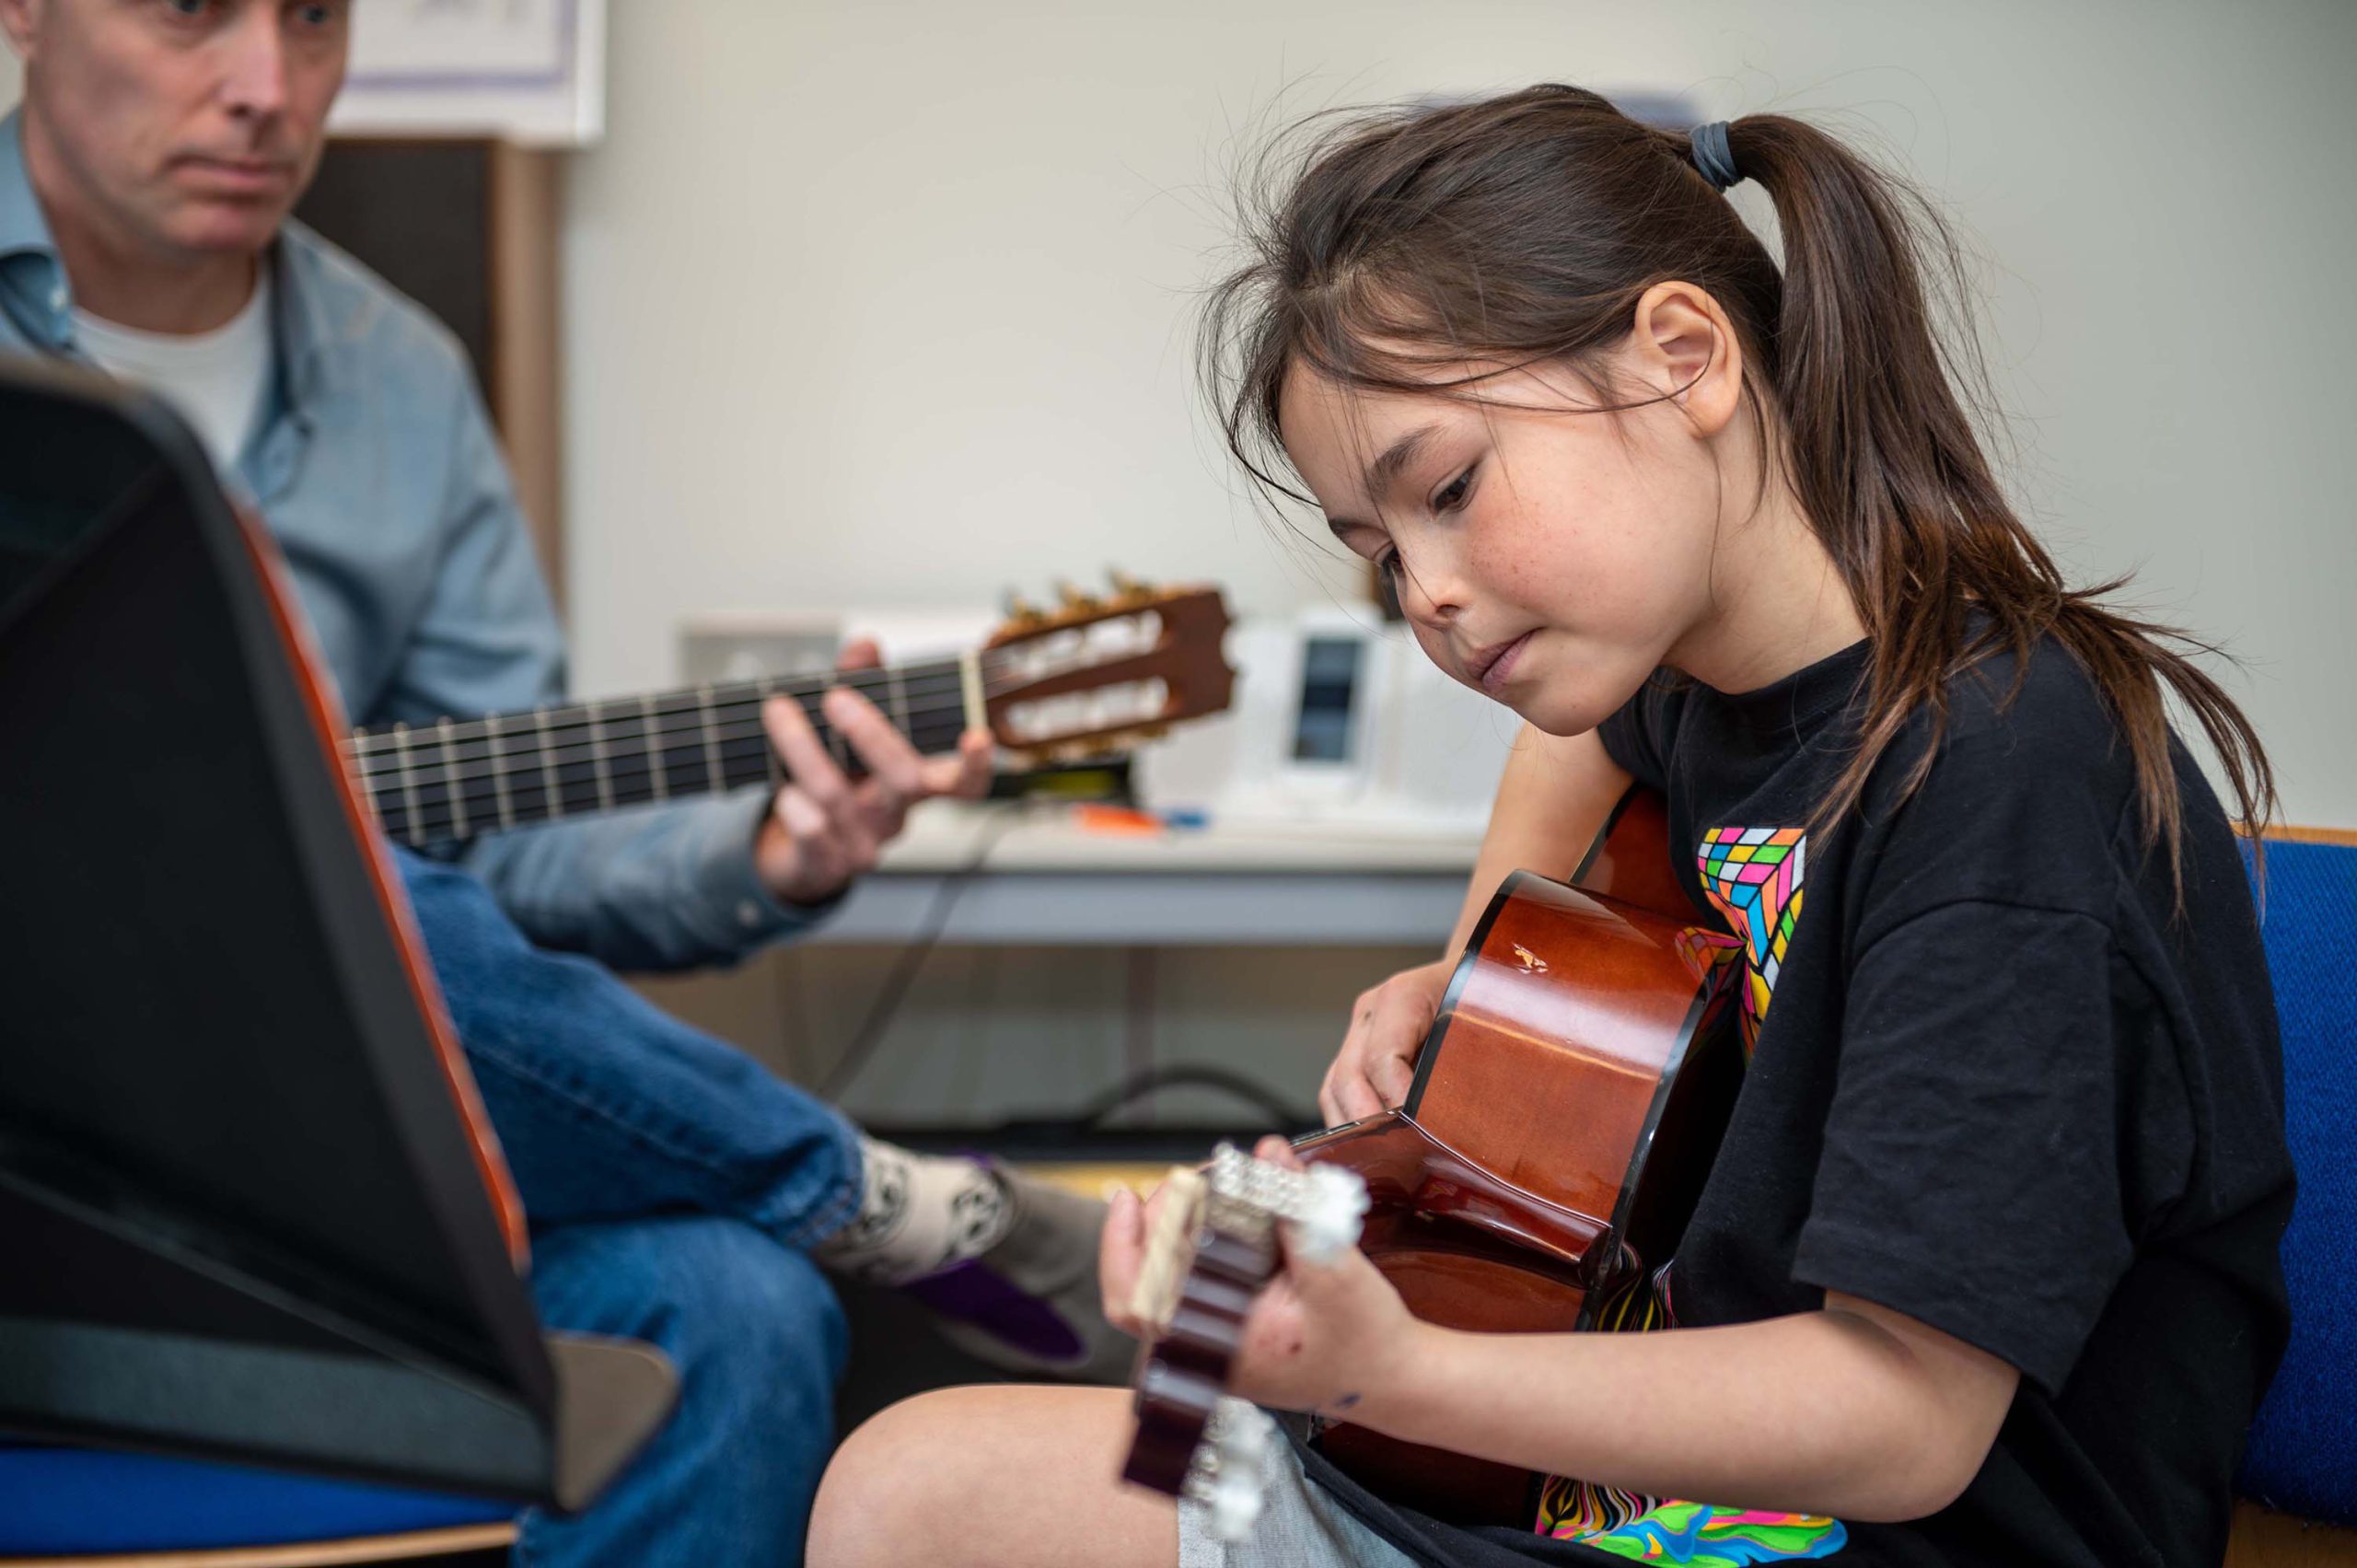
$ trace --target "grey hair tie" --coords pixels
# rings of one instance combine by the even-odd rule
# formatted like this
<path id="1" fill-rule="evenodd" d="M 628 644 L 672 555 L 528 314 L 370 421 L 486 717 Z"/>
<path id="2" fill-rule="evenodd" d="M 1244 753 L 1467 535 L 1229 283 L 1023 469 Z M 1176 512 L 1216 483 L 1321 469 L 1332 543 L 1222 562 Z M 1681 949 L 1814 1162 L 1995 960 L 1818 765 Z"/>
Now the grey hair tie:
<path id="1" fill-rule="evenodd" d="M 1692 160 L 1699 172 L 1718 191 L 1723 192 L 1744 178 L 1736 166 L 1728 140 L 1729 123 L 1722 121 L 1696 127 L 1689 134 Z"/>

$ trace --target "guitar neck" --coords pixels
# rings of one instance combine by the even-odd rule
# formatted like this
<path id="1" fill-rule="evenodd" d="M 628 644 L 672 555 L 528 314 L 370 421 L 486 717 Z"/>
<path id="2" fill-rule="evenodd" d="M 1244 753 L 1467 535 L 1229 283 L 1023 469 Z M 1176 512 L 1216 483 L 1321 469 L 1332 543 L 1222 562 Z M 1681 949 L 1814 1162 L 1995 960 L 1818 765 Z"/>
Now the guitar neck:
<path id="1" fill-rule="evenodd" d="M 351 773 L 389 837 L 412 846 L 463 840 L 498 830 L 784 782 L 787 773 L 769 742 L 760 712 L 770 697 L 795 699 L 837 764 L 857 772 L 858 757 L 823 714 L 819 699 L 832 686 L 846 685 L 866 696 L 922 754 L 951 750 L 968 725 L 981 722 L 978 666 L 971 656 L 819 677 L 765 679 L 456 720 L 355 731 L 344 745 Z"/>

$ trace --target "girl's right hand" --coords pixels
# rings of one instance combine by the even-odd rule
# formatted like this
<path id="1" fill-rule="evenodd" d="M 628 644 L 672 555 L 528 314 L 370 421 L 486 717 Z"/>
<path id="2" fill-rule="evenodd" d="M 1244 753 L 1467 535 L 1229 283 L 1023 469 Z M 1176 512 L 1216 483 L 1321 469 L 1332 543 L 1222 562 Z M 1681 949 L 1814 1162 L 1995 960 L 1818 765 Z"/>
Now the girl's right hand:
<path id="1" fill-rule="evenodd" d="M 1362 1119 L 1402 1103 L 1413 1081 L 1414 1064 L 1457 963 L 1452 958 L 1401 971 L 1362 993 L 1354 1004 L 1347 1035 L 1321 1086 L 1318 1103 L 1330 1126 Z"/>

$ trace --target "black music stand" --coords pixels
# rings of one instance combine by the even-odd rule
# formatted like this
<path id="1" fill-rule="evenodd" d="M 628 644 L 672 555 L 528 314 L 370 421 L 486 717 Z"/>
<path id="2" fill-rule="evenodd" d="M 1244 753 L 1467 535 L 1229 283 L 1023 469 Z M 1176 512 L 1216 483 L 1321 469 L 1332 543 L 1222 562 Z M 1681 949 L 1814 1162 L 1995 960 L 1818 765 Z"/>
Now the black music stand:
<path id="1" fill-rule="evenodd" d="M 158 401 L 64 369 L 0 361 L 0 1429 L 35 1437 L 221 1458 L 577 1509 L 593 1497 L 669 1412 L 677 1376 L 659 1353 L 637 1342 L 543 1332 L 536 1319 L 369 859 L 249 541 L 192 435 Z"/>

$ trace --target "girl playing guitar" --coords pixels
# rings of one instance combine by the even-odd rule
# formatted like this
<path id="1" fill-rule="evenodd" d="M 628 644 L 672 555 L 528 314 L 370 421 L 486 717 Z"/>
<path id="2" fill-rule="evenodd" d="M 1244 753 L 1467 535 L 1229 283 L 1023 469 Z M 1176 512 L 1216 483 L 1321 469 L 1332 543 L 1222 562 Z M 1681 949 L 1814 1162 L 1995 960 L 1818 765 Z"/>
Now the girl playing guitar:
<path id="1" fill-rule="evenodd" d="M 1515 865 L 1560 873 L 1632 779 L 1666 796 L 1674 870 L 1735 970 L 1747 1067 L 1727 1130 L 1673 1261 L 1652 1280 L 1658 1332 L 1473 1334 L 1419 1320 L 1361 1253 L 1289 1264 L 1253 1312 L 1231 1388 L 1252 1401 L 1553 1476 L 1527 1518 L 1451 1525 L 1363 1487 L 1310 1447 L 1271 1447 L 1267 1512 L 1242 1545 L 1212 1540 L 1202 1510 L 1115 1483 L 1130 1408 L 1121 1391 L 986 1388 L 933 1394 L 880 1416 L 845 1445 L 823 1485 L 810 1548 L 816 1563 L 1847 1562 L 1883 1564 L 2205 1564 L 2221 1557 L 2235 1452 L 2286 1332 L 2275 1246 L 2291 1204 L 2274 1024 L 2250 897 L 2227 816 L 2166 725 L 2165 693 L 2201 723 L 2246 822 L 2267 816 L 2271 775 L 2248 723 L 2167 634 L 2069 587 L 2003 498 L 1932 331 L 1922 266 L 1950 252 L 1920 202 L 1822 133 L 1776 114 L 1675 134 L 1633 122 L 1593 93 L 1546 86 L 1481 102 L 1364 119 L 1328 133 L 1213 305 L 1209 343 L 1235 451 L 1262 484 L 1314 500 L 1341 540 L 1388 574 L 1426 653 L 1527 720 L 1468 911 Z M 1437 976 L 1419 970 L 1370 993 L 1325 1090 L 1328 1114 L 1353 1118 L 1397 1101 Z M 1103 1246 L 1109 1302 L 1137 1270 L 1145 1215 L 1117 1204 Z M 1764 187 L 1782 226 L 1781 268 L 1723 194 L 1745 179 Z"/>

